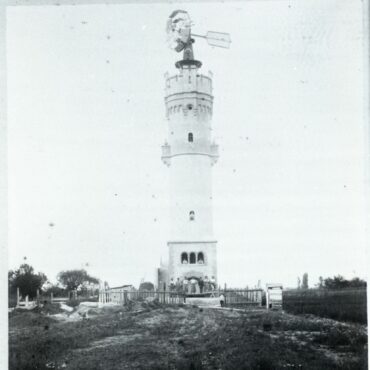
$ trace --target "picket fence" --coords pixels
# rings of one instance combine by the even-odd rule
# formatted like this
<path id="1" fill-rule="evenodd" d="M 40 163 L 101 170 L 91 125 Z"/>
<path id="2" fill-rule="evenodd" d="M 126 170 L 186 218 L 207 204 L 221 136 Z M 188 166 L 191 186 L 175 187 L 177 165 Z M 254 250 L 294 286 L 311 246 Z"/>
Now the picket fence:
<path id="1" fill-rule="evenodd" d="M 223 293 L 225 297 L 225 301 L 226 305 L 235 305 L 262 306 L 263 289 L 227 289 L 219 293 Z"/>
<path id="2" fill-rule="evenodd" d="M 99 303 L 104 304 L 108 303 L 112 303 L 120 305 L 126 305 L 129 301 L 146 300 L 151 299 L 156 300 L 163 304 L 178 304 L 184 302 L 184 295 L 178 293 L 166 291 L 131 291 L 123 289 L 109 289 L 107 290 L 100 290 L 99 295 Z"/>

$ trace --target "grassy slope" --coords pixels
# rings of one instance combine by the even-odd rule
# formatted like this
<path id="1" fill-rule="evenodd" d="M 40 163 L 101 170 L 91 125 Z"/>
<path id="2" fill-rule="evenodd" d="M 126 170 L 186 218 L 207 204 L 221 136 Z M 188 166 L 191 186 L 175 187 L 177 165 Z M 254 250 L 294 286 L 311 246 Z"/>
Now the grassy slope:
<path id="1" fill-rule="evenodd" d="M 245 313 L 237 311 L 224 311 L 185 306 L 175 307 L 145 307 L 143 312 L 129 312 L 119 307 L 104 310 L 104 312 L 90 319 L 77 322 L 57 322 L 39 313 L 28 312 L 14 313 L 10 318 L 10 369 L 35 369 L 54 368 L 79 369 L 260 369 L 280 369 L 289 368 L 312 369 L 366 369 L 366 349 L 367 339 L 364 326 L 343 324 L 337 324 L 329 320 L 304 317 L 262 311 Z"/>

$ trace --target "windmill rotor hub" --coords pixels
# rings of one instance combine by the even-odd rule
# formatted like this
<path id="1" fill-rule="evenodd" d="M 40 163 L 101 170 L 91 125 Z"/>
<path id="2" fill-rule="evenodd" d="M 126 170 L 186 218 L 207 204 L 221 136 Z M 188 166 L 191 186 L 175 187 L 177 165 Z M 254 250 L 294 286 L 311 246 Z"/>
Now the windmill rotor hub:
<path id="1" fill-rule="evenodd" d="M 203 64 L 199 61 L 194 60 L 194 54 L 192 45 L 195 41 L 192 36 L 206 39 L 207 43 L 212 47 L 229 48 L 231 41 L 229 33 L 224 33 L 212 31 L 208 31 L 206 35 L 199 35 L 191 33 L 191 27 L 193 24 L 188 13 L 183 10 L 174 10 L 169 17 L 167 21 L 167 40 L 169 47 L 173 49 L 177 52 L 183 51 L 183 60 L 179 61 L 175 64 L 177 68 L 181 68 L 184 66 L 189 66 L 193 65 L 199 68 Z"/>

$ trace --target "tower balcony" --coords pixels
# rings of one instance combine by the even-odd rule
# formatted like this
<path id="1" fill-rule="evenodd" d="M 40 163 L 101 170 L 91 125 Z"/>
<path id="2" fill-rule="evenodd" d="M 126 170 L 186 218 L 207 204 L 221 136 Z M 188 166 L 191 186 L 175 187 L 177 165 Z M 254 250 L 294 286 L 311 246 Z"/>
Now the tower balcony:
<path id="1" fill-rule="evenodd" d="M 162 154 L 161 158 L 164 164 L 170 166 L 171 162 L 171 158 L 182 155 L 202 155 L 207 156 L 211 158 L 211 165 L 213 165 L 217 162 L 219 155 L 218 145 L 214 143 L 206 145 L 202 144 L 190 143 L 176 144 L 171 147 L 167 142 L 162 147 Z"/>

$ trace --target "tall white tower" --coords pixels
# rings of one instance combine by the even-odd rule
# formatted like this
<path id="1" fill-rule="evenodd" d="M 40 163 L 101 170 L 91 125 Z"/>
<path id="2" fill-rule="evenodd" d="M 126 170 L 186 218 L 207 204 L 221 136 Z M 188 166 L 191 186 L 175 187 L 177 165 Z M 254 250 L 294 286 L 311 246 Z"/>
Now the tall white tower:
<path id="1" fill-rule="evenodd" d="M 213 108 L 212 81 L 212 74 L 204 75 L 200 73 L 201 61 L 194 60 L 192 47 L 193 39 L 184 46 L 184 58 L 176 63 L 178 71 L 174 76 L 166 76 L 165 101 L 168 124 L 168 140 L 162 147 L 162 160 L 169 167 L 171 216 L 170 238 L 168 242 L 169 258 L 167 282 L 172 279 L 194 278 L 198 279 L 207 277 L 217 279 L 217 242 L 214 238 L 213 229 L 212 200 L 212 166 L 216 163 L 218 156 L 218 146 L 213 142 L 211 125 Z"/>

